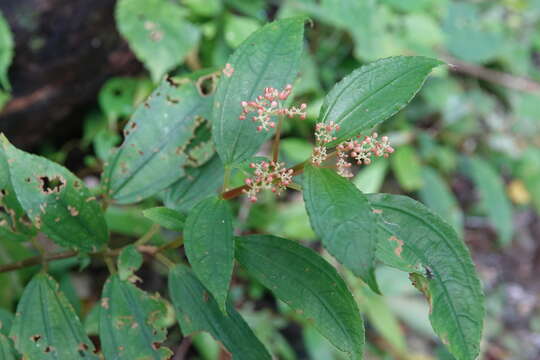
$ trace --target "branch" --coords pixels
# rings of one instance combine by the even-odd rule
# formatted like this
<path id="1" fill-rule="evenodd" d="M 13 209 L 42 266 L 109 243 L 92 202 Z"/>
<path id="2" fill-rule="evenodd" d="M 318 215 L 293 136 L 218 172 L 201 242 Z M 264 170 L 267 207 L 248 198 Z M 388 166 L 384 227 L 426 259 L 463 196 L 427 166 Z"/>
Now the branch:
<path id="1" fill-rule="evenodd" d="M 80 252 L 73 250 L 68 251 L 48 254 L 43 256 L 39 255 L 9 264 L 4 265 L 0 265 L 0 273 L 8 272 L 18 270 L 22 268 L 38 265 L 49 262 L 78 256 Z M 148 254 L 154 256 L 165 250 L 182 246 L 183 244 L 182 237 L 170 243 L 165 244 L 159 247 L 148 245 L 141 245 L 137 246 L 137 250 L 142 253 Z M 119 255 L 122 249 L 122 248 L 108 250 L 89 253 L 87 255 L 94 257 L 103 257 L 101 256 L 115 257 Z"/>
<path id="2" fill-rule="evenodd" d="M 540 93 L 540 83 L 537 82 L 529 78 L 521 77 L 506 73 L 490 69 L 484 67 L 459 60 L 448 55 L 441 55 L 442 59 L 448 63 L 452 71 L 464 74 L 483 80 L 516 90 L 525 92 Z"/>

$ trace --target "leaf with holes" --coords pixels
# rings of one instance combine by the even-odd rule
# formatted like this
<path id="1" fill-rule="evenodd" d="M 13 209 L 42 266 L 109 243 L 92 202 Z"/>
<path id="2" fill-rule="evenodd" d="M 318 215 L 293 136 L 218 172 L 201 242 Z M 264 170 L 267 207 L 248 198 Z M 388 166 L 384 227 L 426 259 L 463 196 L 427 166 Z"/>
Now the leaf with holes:
<path id="1" fill-rule="evenodd" d="M 200 35 L 196 27 L 187 21 L 183 9 L 176 4 L 165 0 L 119 0 L 116 9 L 116 19 L 120 33 L 127 39 L 137 58 L 142 61 L 150 72 L 154 82 L 158 82 L 166 72 L 179 65 L 198 42 Z"/>
<path id="2" fill-rule="evenodd" d="M 107 188 L 107 194 L 118 203 L 124 204 L 136 202 L 153 195 L 169 186 L 185 175 L 184 166 L 190 165 L 193 161 L 190 155 L 190 151 L 196 151 L 204 144 L 192 142 L 198 133 L 208 127 L 204 118 L 208 118 L 211 105 L 211 97 L 201 96 L 194 84 L 188 83 L 181 86 L 170 80 L 164 80 L 161 84 L 142 105 L 140 105 L 124 129 L 125 140 L 117 151 L 111 155 L 104 172 L 104 184 Z M 210 142 L 209 137 L 206 142 Z"/>
<path id="3" fill-rule="evenodd" d="M 23 241 L 27 239 L 27 236 L 21 234 L 31 235 L 35 234 L 35 229 L 28 218 L 23 208 L 17 198 L 11 179 L 9 165 L 4 148 L 0 145 L 0 205 L 4 211 L 0 212 L 0 219 L 5 221 L 0 221 L 0 231 L 1 233 L 5 232 L 4 238 L 11 238 L 15 239 L 19 238 Z"/>
<path id="4" fill-rule="evenodd" d="M 413 283 L 427 298 L 430 305 L 430 318 L 432 327 L 457 360 L 473 360 L 478 356 L 484 315 L 484 298 L 480 282 L 478 278 L 468 250 L 452 227 L 420 203 L 408 197 L 395 195 L 379 194 L 367 196 L 378 217 L 379 237 L 377 256 L 384 263 L 410 273 Z"/>
<path id="5" fill-rule="evenodd" d="M 94 251 L 108 242 L 108 232 L 103 213 L 100 205 L 81 180 L 65 168 L 45 158 L 29 154 L 13 147 L 3 135 L 0 140 L 8 163 L 11 181 L 18 200 L 35 226 L 57 243 L 62 246 L 78 249 L 85 252 Z"/>
<path id="6" fill-rule="evenodd" d="M 166 307 L 163 301 L 157 296 L 152 296 L 137 288 L 134 284 L 122 280 L 117 276 L 112 276 L 107 280 L 102 294 L 99 324 L 99 334 L 104 355 L 106 359 L 131 360 L 162 360 L 169 359 L 173 353 L 166 347 L 161 346 L 166 337 L 166 329 L 155 323 L 166 315 Z"/>
<path id="7" fill-rule="evenodd" d="M 225 165 L 242 162 L 254 154 L 268 137 L 266 133 L 260 133 L 256 131 L 256 125 L 250 121 L 238 120 L 242 110 L 240 102 L 254 100 L 267 86 L 281 89 L 293 81 L 297 73 L 303 46 L 303 34 L 305 18 L 290 18 L 274 22 L 266 25 L 252 34 L 233 54 L 228 61 L 233 73 L 223 74 L 218 85 L 214 101 L 212 135 L 220 157 Z"/>
<path id="8" fill-rule="evenodd" d="M 234 241 L 231 209 L 227 201 L 216 197 L 212 197 L 199 202 L 190 212 L 186 220 L 184 235 L 184 245 L 187 257 L 196 275 L 215 298 L 220 308 L 225 312 L 228 291 L 234 264 Z"/>
<path id="9" fill-rule="evenodd" d="M 316 234 L 320 236 L 325 247 L 336 259 L 364 280 L 375 292 L 379 292 L 374 273 L 374 268 L 376 245 L 376 240 L 374 234 L 374 225 L 375 217 L 366 197 L 348 180 L 340 176 L 330 169 L 325 169 L 306 165 L 304 179 L 304 201 L 313 228 Z"/>
<path id="10" fill-rule="evenodd" d="M 340 125 L 340 129 L 336 135 L 337 139 L 327 146 L 331 146 L 357 135 L 372 128 L 376 125 L 389 118 L 403 108 L 418 92 L 432 69 L 442 64 L 439 60 L 416 56 L 405 57 L 401 56 L 379 60 L 363 66 L 356 70 L 336 84 L 326 97 L 319 116 L 319 122 L 329 123 L 334 122 Z"/>
<path id="11" fill-rule="evenodd" d="M 14 340 L 15 348 L 25 359 L 32 360 L 77 359 L 87 359 L 99 360 L 94 353 L 94 345 L 87 336 L 81 323 L 73 308 L 59 288 L 58 283 L 45 273 L 38 273 L 26 287 L 18 306 L 14 322 L 9 336 Z"/>
<path id="12" fill-rule="evenodd" d="M 223 184 L 223 176 L 224 168 L 219 156 L 215 156 L 205 164 L 199 167 L 190 167 L 186 168 L 186 176 L 180 179 L 164 191 L 163 200 L 166 207 L 180 211 L 187 212 L 193 208 L 197 203 L 203 199 L 216 194 Z"/>
<path id="13" fill-rule="evenodd" d="M 212 296 L 189 268 L 183 265 L 177 265 L 169 273 L 169 291 L 183 335 L 189 335 L 203 331 L 207 332 L 224 346 L 232 355 L 235 360 L 269 360 L 272 358 L 263 345 L 257 338 L 241 316 L 228 301 L 225 316 Z"/>
<path id="14" fill-rule="evenodd" d="M 350 359 L 361 359 L 364 342 L 364 331 L 363 322 L 358 308 L 352 295 L 344 282 L 335 269 L 312 250 L 302 246 L 292 241 L 272 236 L 258 235 L 237 238 L 236 258 L 243 267 L 278 298 L 286 303 L 295 310 L 301 316 L 309 320 L 318 330 L 324 336 L 338 348 L 348 354 Z"/>
<path id="15" fill-rule="evenodd" d="M 144 216 L 148 218 L 157 224 L 161 225 L 165 228 L 176 231 L 182 231 L 184 227 L 186 219 L 186 215 L 175 210 L 164 207 L 154 207 L 143 211 Z"/>

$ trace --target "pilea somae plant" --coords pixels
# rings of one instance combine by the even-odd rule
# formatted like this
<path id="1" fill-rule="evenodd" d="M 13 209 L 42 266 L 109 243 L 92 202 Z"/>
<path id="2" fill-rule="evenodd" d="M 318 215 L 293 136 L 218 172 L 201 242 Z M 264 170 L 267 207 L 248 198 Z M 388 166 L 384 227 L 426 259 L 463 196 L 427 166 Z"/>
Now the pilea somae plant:
<path id="1" fill-rule="evenodd" d="M 450 225 L 414 199 L 390 194 L 364 194 L 349 181 L 353 165 L 369 165 L 373 157 L 389 157 L 394 150 L 388 137 L 372 132 L 373 128 L 399 111 L 414 97 L 433 68 L 442 63 L 425 57 L 397 57 L 380 60 L 359 68 L 337 84 L 326 97 L 314 130 L 314 146 L 311 158 L 293 167 L 279 159 L 280 135 L 283 122 L 292 117 L 304 118 L 308 104 L 291 105 L 294 82 L 303 50 L 304 18 L 289 18 L 266 25 L 251 35 L 236 51 L 222 69 L 204 77 L 218 79 L 215 93 L 202 94 L 197 81 L 165 78 L 125 125 L 123 144 L 108 156 L 99 191 L 89 190 L 83 182 L 65 168 L 46 159 L 17 150 L 2 136 L 0 159 L 4 241 L 24 241 L 42 232 L 66 251 L 47 253 L 34 241 L 41 255 L 0 267 L 2 272 L 20 269 L 25 266 L 42 264 L 42 270 L 28 282 L 9 330 L 1 327 L 0 346 L 6 359 L 14 359 L 19 353 L 26 359 L 99 359 L 99 354 L 55 280 L 46 273 L 49 261 L 78 256 L 82 265 L 90 258 L 103 257 L 111 273 L 103 288 L 98 308 L 100 352 L 105 359 L 168 359 L 173 353 L 161 343 L 166 339 L 166 328 L 162 320 L 168 310 L 163 299 L 138 289 L 136 272 L 143 262 L 142 253 L 168 267 L 168 293 L 183 335 L 204 331 L 209 333 L 236 359 L 268 359 L 272 357 L 235 308 L 229 296 L 235 263 L 310 323 L 337 348 L 353 359 L 363 358 L 364 326 L 356 302 L 339 272 L 347 269 L 380 294 L 374 270 L 381 263 L 409 273 L 412 284 L 426 296 L 433 329 L 456 359 L 471 360 L 478 356 L 484 313 L 482 289 L 466 246 Z M 232 199 L 241 198 L 256 202 L 266 190 L 279 194 L 289 191 L 302 191 L 311 226 L 338 264 L 336 269 L 315 251 L 296 242 L 270 235 L 235 235 Z M 157 196 L 165 206 L 147 209 L 145 215 L 163 227 L 183 233 L 173 242 L 151 243 L 152 233 L 122 248 L 111 248 L 103 210 L 110 204 L 130 204 Z M 167 254 L 182 247 L 188 260 L 184 264 L 173 260 Z M 231 187 L 233 175 L 244 174 L 244 185 Z M 272 144 L 267 156 L 255 155 L 269 139 Z"/>

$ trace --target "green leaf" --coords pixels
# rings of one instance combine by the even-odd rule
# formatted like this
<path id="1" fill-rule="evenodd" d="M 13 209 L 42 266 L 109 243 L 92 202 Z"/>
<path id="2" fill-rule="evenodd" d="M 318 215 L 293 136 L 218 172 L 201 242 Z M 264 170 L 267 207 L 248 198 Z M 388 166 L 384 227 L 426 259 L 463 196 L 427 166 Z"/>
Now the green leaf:
<path id="1" fill-rule="evenodd" d="M 135 109 L 136 102 L 140 99 L 142 91 L 146 97 L 149 93 L 148 88 L 153 84 L 147 79 L 142 79 L 126 77 L 115 77 L 108 80 L 102 87 L 98 95 L 99 106 L 108 119 L 110 123 L 114 124 L 120 117 L 129 117 Z"/>
<path id="2" fill-rule="evenodd" d="M 5 209 L 0 215 L 0 219 L 6 221 L 0 224 L 0 233 L 7 233 L 2 238 L 18 238 L 23 241 L 26 240 L 26 236 L 17 233 L 20 232 L 25 234 L 32 235 L 36 232 L 26 214 L 16 195 L 11 178 L 8 160 L 4 148 L 0 145 L 0 205 Z"/>
<path id="3" fill-rule="evenodd" d="M 223 75 L 218 84 L 215 96 L 214 105 L 212 135 L 220 157 L 225 165 L 237 163 L 247 159 L 254 154 L 268 137 L 268 133 L 256 132 L 256 126 L 253 122 L 238 120 L 241 113 L 241 101 L 248 101 L 253 100 L 263 92 L 264 88 L 271 87 L 281 89 L 293 81 L 297 73 L 303 46 L 303 33 L 305 17 L 285 19 L 268 24 L 255 32 L 246 40 L 240 46 L 227 61 L 234 70 L 232 76 Z"/>
<path id="4" fill-rule="evenodd" d="M 219 156 L 215 155 L 212 159 L 202 166 L 193 168 L 191 167 L 186 168 L 186 176 L 174 183 L 168 188 L 164 192 L 163 200 L 166 207 L 180 211 L 187 212 L 192 209 L 195 205 L 203 199 L 216 194 L 223 184 L 223 178 L 224 168 Z"/>
<path id="5" fill-rule="evenodd" d="M 419 189 L 419 196 L 422 202 L 430 208 L 436 213 L 453 226 L 457 233 L 459 238 L 463 238 L 463 214 L 454 195 L 444 179 L 433 169 L 429 167 L 422 167 L 422 176 L 424 186 Z"/>
<path id="6" fill-rule="evenodd" d="M 169 291 L 183 335 L 187 335 L 204 331 L 209 333 L 217 340 L 230 352 L 235 360 L 271 359 L 270 355 L 243 319 L 228 301 L 227 306 L 227 315 L 224 315 L 213 298 L 189 268 L 183 265 L 176 265 L 169 274 Z"/>
<path id="7" fill-rule="evenodd" d="M 388 162 L 382 159 L 373 161 L 371 165 L 362 169 L 353 180 L 353 182 L 358 189 L 362 192 L 366 194 L 371 193 L 377 193 L 381 188 L 384 182 L 387 173 L 388 167 Z"/>
<path id="8" fill-rule="evenodd" d="M 140 105 L 124 129 L 125 139 L 118 151 L 111 156 L 104 172 L 104 183 L 108 190 L 108 195 L 118 203 L 124 204 L 136 202 L 153 195 L 167 187 L 186 174 L 183 167 L 189 165 L 190 159 L 187 150 L 198 128 L 206 126 L 200 117 L 208 118 L 211 104 L 211 97 L 204 97 L 199 94 L 197 88 L 191 83 L 180 86 L 171 80 L 164 80 L 161 84 L 144 103 Z"/>
<path id="9" fill-rule="evenodd" d="M 8 78 L 8 69 L 12 61 L 14 54 L 14 45 L 13 36 L 10 29 L 8 24 L 1 11 L 0 12 L 0 86 L 5 90 L 11 90 L 10 84 Z M 2 108 L 1 104 L 0 108 Z"/>
<path id="10" fill-rule="evenodd" d="M 344 282 L 333 267 L 312 250 L 302 246 L 292 241 L 272 236 L 255 235 L 237 238 L 236 258 L 243 267 L 278 298 L 286 303 L 304 318 L 308 319 L 319 331 L 323 335 L 339 349 L 349 354 L 350 359 L 361 359 L 364 341 L 364 331 L 363 322 L 354 299 Z"/>
<path id="11" fill-rule="evenodd" d="M 484 316 L 484 299 L 483 292 L 468 250 L 465 245 L 458 237 L 452 227 L 420 203 L 405 196 L 380 194 L 367 196 L 379 218 L 379 239 L 377 257 L 386 264 L 411 273 L 411 279 L 427 298 L 430 305 L 430 319 L 433 329 L 452 353 L 459 360 L 474 360 L 478 356 Z"/>
<path id="12" fill-rule="evenodd" d="M 225 40 L 230 47 L 236 48 L 244 41 L 255 31 L 260 28 L 259 22 L 251 18 L 229 14 L 225 15 L 224 30 L 224 34 Z"/>
<path id="13" fill-rule="evenodd" d="M 40 273 L 28 284 L 18 305 L 15 319 L 9 336 L 14 340 L 15 347 L 27 360 L 68 359 L 90 359 L 99 360 L 94 354 L 94 345 L 86 335 L 83 326 L 71 305 L 64 295 L 58 290 L 58 283 L 45 273 Z"/>
<path id="14" fill-rule="evenodd" d="M 142 256 L 134 245 L 128 245 L 122 249 L 118 258 L 118 275 L 121 280 L 130 280 L 132 277 L 134 272 L 138 270 L 141 266 L 143 262 Z"/>
<path id="15" fill-rule="evenodd" d="M 216 197 L 210 197 L 197 204 L 189 213 L 186 221 L 184 233 L 184 246 L 187 257 L 196 275 L 215 298 L 220 308 L 225 311 L 229 285 L 231 280 L 234 262 L 234 242 L 232 222 L 233 218 L 231 210 L 227 201 Z"/>
<path id="16" fill-rule="evenodd" d="M 166 337 L 166 328 L 160 326 L 155 322 L 165 316 L 167 311 L 165 304 L 158 296 L 151 296 L 131 283 L 122 280 L 117 276 L 112 276 L 106 281 L 101 301 L 99 325 L 99 334 L 104 355 L 106 359 L 128 360 L 163 360 L 171 358 L 173 354 L 168 348 L 161 346 Z"/>
<path id="17" fill-rule="evenodd" d="M 391 157 L 391 165 L 394 173 L 401 187 L 406 191 L 412 191 L 420 189 L 423 185 L 422 170 L 422 166 L 414 148 L 410 145 L 406 145 L 402 146 L 399 146 Z"/>
<path id="18" fill-rule="evenodd" d="M 318 121 L 326 123 L 333 121 L 341 126 L 336 135 L 337 139 L 329 144 L 330 147 L 371 128 L 389 118 L 403 108 L 418 92 L 432 69 L 442 64 L 439 60 L 429 58 L 414 56 L 407 57 L 401 56 L 388 58 L 376 61 L 357 69 L 334 86 L 325 99 Z"/>
<path id="19" fill-rule="evenodd" d="M 501 53 L 504 48 L 504 39 L 502 35 L 487 29 L 487 26 L 483 26 L 481 14 L 479 14 L 477 5 L 472 3 L 450 2 L 442 27 L 445 33 L 446 47 L 451 54 L 463 60 L 472 62 L 481 63 L 486 62 L 494 58 Z"/>
<path id="20" fill-rule="evenodd" d="M 8 336 L 10 330 L 12 325 L 13 319 L 13 314 L 12 314 L 8 311 L 4 309 L 0 308 L 0 334 L 2 334 L 6 336 Z"/>
<path id="21" fill-rule="evenodd" d="M 0 359 L 3 360 L 15 360 L 19 357 L 16 356 L 15 350 L 14 350 L 11 342 L 5 335 L 0 333 Z"/>
<path id="22" fill-rule="evenodd" d="M 177 5 L 166 0 L 119 0 L 116 9 L 116 19 L 119 31 L 128 41 L 130 46 L 139 60 L 145 64 L 151 75 L 154 82 L 159 82 L 164 74 L 180 64 L 198 42 L 200 34 L 196 27 L 186 20 L 184 10 Z"/>
<path id="23" fill-rule="evenodd" d="M 498 172 L 486 162 L 480 158 L 476 157 L 471 157 L 466 159 L 466 170 L 471 177 L 480 195 L 482 209 L 486 212 L 490 222 L 498 234 L 498 240 L 501 245 L 508 245 L 512 239 L 514 230 L 513 221 L 512 207 L 505 190 L 505 186 Z"/>
<path id="24" fill-rule="evenodd" d="M 164 207 L 154 207 L 143 211 L 144 216 L 148 218 L 154 222 L 168 229 L 176 231 L 182 231 L 184 227 L 186 219 L 186 215 L 178 211 Z"/>
<path id="25" fill-rule="evenodd" d="M 323 245 L 337 260 L 351 270 L 356 275 L 362 278 L 375 292 L 379 292 L 374 273 L 376 242 L 373 225 L 375 218 L 367 199 L 351 182 L 329 169 L 307 166 L 305 170 L 304 183 L 304 199 L 306 207 L 313 229 L 322 239 Z"/>
<path id="26" fill-rule="evenodd" d="M 21 205 L 35 226 L 57 243 L 62 246 L 78 249 L 87 252 L 94 251 L 108 242 L 108 230 L 100 205 L 81 180 L 65 168 L 45 158 L 29 154 L 17 149 L 10 144 L 3 134 L 0 139 L 6 157 L 9 164 L 11 180 L 17 197 Z"/>

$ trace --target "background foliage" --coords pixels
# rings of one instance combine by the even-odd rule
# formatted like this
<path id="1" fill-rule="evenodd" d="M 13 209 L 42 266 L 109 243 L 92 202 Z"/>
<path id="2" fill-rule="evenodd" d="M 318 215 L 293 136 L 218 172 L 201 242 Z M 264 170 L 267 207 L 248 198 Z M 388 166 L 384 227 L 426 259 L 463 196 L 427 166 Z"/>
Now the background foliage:
<path id="1" fill-rule="evenodd" d="M 437 68 L 413 102 L 378 129 L 390 136 L 397 150 L 389 161 L 377 161 L 359 171 L 352 183 L 365 193 L 381 192 L 411 195 L 436 212 L 456 230 L 470 247 L 487 296 L 487 315 L 482 346 L 483 359 L 536 359 L 540 353 L 539 282 L 534 278 L 539 269 L 540 155 L 540 129 L 538 99 L 540 92 L 540 2 L 536 0 L 466 1 L 437 0 L 286 0 L 279 2 L 236 0 L 208 0 L 160 1 L 120 0 L 116 10 L 118 30 L 147 71 L 139 76 L 108 79 L 86 115 L 80 136 L 75 135 L 71 150 L 52 142 L 37 150 L 45 157 L 68 165 L 88 186 L 78 190 L 69 175 L 49 166 L 45 159 L 34 157 L 21 160 L 33 166 L 46 168 L 51 179 L 61 175 L 72 188 L 63 208 L 43 221 L 42 231 L 61 244 L 67 234 L 47 233 L 47 224 L 60 216 L 70 220 L 70 209 L 91 196 L 100 170 L 121 171 L 105 162 L 112 148 L 127 140 L 113 158 L 127 167 L 126 181 L 107 184 L 117 203 L 108 207 L 104 220 L 89 213 L 86 222 L 73 224 L 68 234 L 100 231 L 105 220 L 113 238 L 113 249 L 141 237 L 146 244 L 158 246 L 177 238 L 178 231 L 195 219 L 175 218 L 164 210 L 141 211 L 162 203 L 183 212 L 192 208 L 208 190 L 220 186 L 223 164 L 205 147 L 210 134 L 206 123 L 178 121 L 175 136 L 188 134 L 198 140 L 187 157 L 168 156 L 169 168 L 189 175 L 176 181 L 176 172 L 160 172 L 160 183 L 150 181 L 147 193 L 136 199 L 129 189 L 155 175 L 151 165 L 141 172 L 141 162 L 150 163 L 152 149 L 130 147 L 129 141 L 144 145 L 144 131 L 129 133 L 138 124 L 144 127 L 145 109 L 134 111 L 156 87 L 167 71 L 179 78 L 199 78 L 223 67 L 230 55 L 252 33 L 268 21 L 297 15 L 310 17 L 312 24 L 305 29 L 305 51 L 299 59 L 300 76 L 295 85 L 295 98 L 310 105 L 307 119 L 285 123 L 282 153 L 290 166 L 308 157 L 312 147 L 311 131 L 321 109 L 325 112 L 324 97 L 334 84 L 360 65 L 386 56 L 421 55 L 442 59 L 451 66 Z M 381 297 L 349 273 L 345 278 L 367 320 L 367 358 L 451 358 L 436 338 L 428 321 L 428 305 L 403 274 L 386 267 L 376 268 Z M 232 301 L 265 346 L 282 359 L 338 359 L 342 357 L 309 323 L 301 319 L 278 295 L 263 290 L 264 278 L 240 273 L 232 281 Z M 58 312 L 68 300 L 85 325 L 86 334 L 75 334 L 85 352 L 92 346 L 87 337 L 96 340 L 98 317 L 95 310 L 100 304 L 101 286 L 108 273 L 101 261 L 83 256 L 50 263 L 50 270 L 66 297 L 50 294 L 51 309 Z M 302 198 L 296 192 L 276 200 L 269 194 L 253 206 L 241 200 L 230 205 L 242 209 L 233 227 L 245 233 L 269 233 L 299 241 L 321 252 L 320 239 L 312 232 Z M 153 333 L 156 343 L 163 341 L 162 330 L 173 325 L 175 316 L 184 321 L 169 303 L 148 297 L 126 280 L 132 276 L 141 277 L 143 290 L 151 292 L 167 290 L 164 268 L 146 255 L 144 263 L 127 264 L 107 285 L 106 292 L 119 292 L 117 308 L 122 309 L 136 302 L 163 315 L 160 321 L 110 337 L 112 342 Z M 5 331 L 27 282 L 39 268 L 35 267 L 0 275 L 0 345 L 7 340 Z M 167 347 L 187 358 L 218 359 L 220 345 L 194 325 L 192 339 L 183 341 L 179 329 L 170 327 Z M 35 248 L 22 244 L 21 234 L 5 230 L 15 225 L 30 235 L 35 231 L 23 224 L 12 224 L 8 214 L 2 213 L 0 266 L 35 254 Z M 8 71 L 14 48 L 9 25 L 0 17 L 0 104 L 9 101 L 11 88 Z M 174 99 L 198 90 L 189 84 L 177 87 L 163 81 L 160 95 L 149 100 L 153 107 L 163 107 L 163 112 L 182 120 L 188 115 L 175 113 Z M 190 270 L 178 265 L 167 287 L 201 290 L 201 286 Z M 51 291 L 51 279 L 37 276 L 29 285 L 33 291 Z M 254 244 L 248 240 L 241 243 L 239 260 L 246 269 L 259 264 L 241 253 Z M 228 307 L 217 288 L 211 289 L 216 298 L 214 313 Z M 177 150 L 167 145 L 188 140 L 167 138 L 164 131 L 163 152 L 173 154 Z M 194 112 L 208 108 L 209 97 L 190 104 Z M 19 205 L 26 210 L 34 207 L 34 196 Z M 38 245 L 54 250 L 59 248 L 43 238 Z M 156 195 L 153 187 L 170 185 L 169 191 Z M 3 148 L 17 158 L 17 151 L 3 140 Z M 215 84 L 211 76 L 203 84 L 209 92 Z M 181 300 L 196 308 L 199 297 Z M 189 164 L 194 158 L 205 164 L 199 168 Z M 103 234 L 92 237 L 99 248 Z M 181 260 L 177 250 L 166 255 Z M 241 339 L 245 324 L 237 323 Z M 31 334 L 21 334 L 23 341 L 30 341 Z M 101 339 L 103 349 L 115 350 Z M 200 278 L 204 277 L 194 265 L 193 272 Z M 233 173 L 233 184 L 243 178 Z M 220 98 L 225 90 L 219 89 L 215 95 Z M 226 322 L 239 318 L 235 312 Z M 120 206 L 137 200 L 138 205 Z M 282 78 L 279 87 L 291 80 Z M 282 75 L 286 69 L 273 69 Z M 21 300 L 31 302 L 31 295 Z"/>

